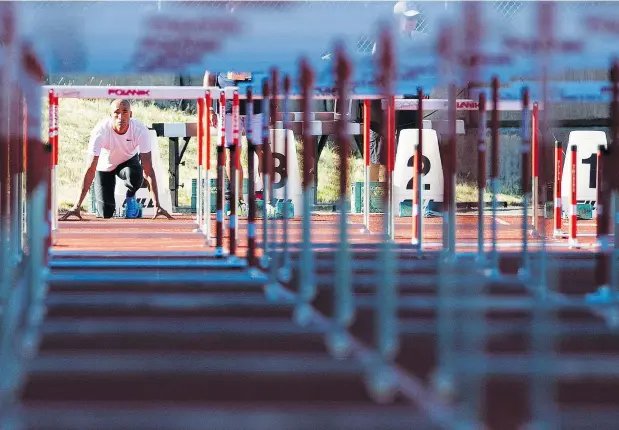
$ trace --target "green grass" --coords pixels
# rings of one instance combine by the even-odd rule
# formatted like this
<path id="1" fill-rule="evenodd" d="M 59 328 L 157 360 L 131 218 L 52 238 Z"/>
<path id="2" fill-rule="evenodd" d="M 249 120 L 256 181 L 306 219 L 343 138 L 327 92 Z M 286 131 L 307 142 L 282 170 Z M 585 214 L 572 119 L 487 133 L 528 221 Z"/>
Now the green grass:
<path id="1" fill-rule="evenodd" d="M 59 136 L 58 196 L 60 208 L 67 208 L 72 206 L 80 190 L 80 186 L 85 168 L 85 156 L 90 133 L 97 122 L 109 114 L 109 100 L 62 99 L 60 103 Z M 339 195 L 339 165 L 337 152 L 330 142 L 324 149 L 319 160 L 318 200 L 325 203 L 335 203 Z M 133 117 L 140 120 L 147 126 L 159 122 L 196 122 L 196 116 L 173 107 L 163 109 L 150 102 L 134 101 L 132 105 Z M 184 165 L 180 167 L 180 181 L 183 187 L 179 189 L 179 205 L 190 206 L 192 179 L 197 177 L 197 157 L 196 138 L 191 139 L 183 157 Z M 161 157 L 160 164 L 165 177 L 157 179 L 161 188 L 169 188 L 168 169 L 169 139 L 160 137 L 159 146 Z M 363 163 L 358 154 L 351 154 L 349 160 L 348 179 L 350 183 L 363 180 Z M 457 201 L 477 201 L 477 191 L 474 185 L 462 181 L 457 184 Z M 498 199 L 512 204 L 520 201 L 520 197 L 508 194 L 499 194 Z M 216 150 L 214 144 L 211 149 L 211 174 L 215 176 Z M 247 157 L 245 140 L 243 139 L 242 163 L 246 177 L 247 173 Z M 47 135 L 47 109 L 44 101 L 44 117 L 42 123 L 43 136 Z M 296 145 L 300 164 L 302 160 L 302 143 L 298 141 Z M 88 196 L 83 203 L 83 207 L 90 207 Z M 213 143 L 216 136 L 212 135 Z M 491 198 L 488 192 L 487 199 Z"/>

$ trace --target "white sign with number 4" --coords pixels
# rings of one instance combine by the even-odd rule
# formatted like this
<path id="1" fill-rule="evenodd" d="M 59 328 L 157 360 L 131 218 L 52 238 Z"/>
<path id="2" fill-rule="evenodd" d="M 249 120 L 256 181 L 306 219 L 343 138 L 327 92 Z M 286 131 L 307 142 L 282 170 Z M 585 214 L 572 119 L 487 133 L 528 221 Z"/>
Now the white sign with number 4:
<path id="1" fill-rule="evenodd" d="M 400 132 L 394 169 L 394 211 L 398 213 L 399 204 L 406 200 L 413 200 L 413 170 L 415 153 L 418 142 L 419 129 L 405 129 Z M 422 201 L 431 199 L 437 202 L 443 202 L 444 184 L 443 173 L 438 141 L 437 131 L 433 129 L 422 129 L 423 156 L 422 173 L 423 182 L 422 191 Z"/>
<path id="2" fill-rule="evenodd" d="M 576 145 L 576 152 L 577 156 L 576 165 L 576 194 L 578 202 L 595 202 L 597 197 L 597 153 L 599 145 L 607 146 L 607 140 L 605 132 L 601 131 L 572 131 L 569 136 L 567 148 L 564 151 L 565 155 L 563 165 L 561 191 L 561 200 L 562 210 L 569 213 L 569 206 L 571 203 L 571 181 L 572 175 L 571 168 L 572 164 L 571 159 L 571 146 Z M 606 166 L 606 168 L 616 168 L 616 166 Z"/>

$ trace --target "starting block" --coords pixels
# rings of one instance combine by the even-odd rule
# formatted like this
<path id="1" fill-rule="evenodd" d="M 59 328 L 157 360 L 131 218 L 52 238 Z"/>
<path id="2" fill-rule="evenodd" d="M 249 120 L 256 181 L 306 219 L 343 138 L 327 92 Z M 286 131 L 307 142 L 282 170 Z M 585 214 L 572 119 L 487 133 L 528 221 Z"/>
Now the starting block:
<path id="1" fill-rule="evenodd" d="M 438 216 L 442 216 L 442 205 L 432 200 L 422 200 L 422 216 L 426 218 Z M 400 217 L 412 217 L 412 199 L 408 199 L 400 202 L 399 207 L 399 211 L 398 213 Z"/>
<path id="2" fill-rule="evenodd" d="M 385 183 L 381 182 L 370 182 L 370 213 L 383 213 L 383 198 L 385 191 Z M 364 182 L 358 181 L 351 185 L 353 199 L 351 199 L 351 213 L 362 213 L 364 205 Z"/>
<path id="3" fill-rule="evenodd" d="M 288 215 L 287 219 L 290 219 L 294 217 L 294 202 L 290 199 L 287 201 L 286 206 L 283 199 L 277 199 L 275 205 L 270 205 L 275 209 L 271 214 L 267 213 L 267 217 L 270 219 L 284 219 L 284 215 L 287 213 Z M 262 218 L 263 211 L 264 205 L 264 201 L 260 199 L 256 199 L 256 218 Z M 284 210 L 287 205 L 287 212 Z"/>
<path id="4" fill-rule="evenodd" d="M 592 220 L 593 216 L 594 206 L 590 203 L 577 203 L 577 220 Z M 554 206 L 553 202 L 546 202 L 545 206 L 544 215 L 544 219 L 553 219 L 554 215 Z M 562 210 L 562 220 L 569 220 L 569 214 L 566 210 Z"/>

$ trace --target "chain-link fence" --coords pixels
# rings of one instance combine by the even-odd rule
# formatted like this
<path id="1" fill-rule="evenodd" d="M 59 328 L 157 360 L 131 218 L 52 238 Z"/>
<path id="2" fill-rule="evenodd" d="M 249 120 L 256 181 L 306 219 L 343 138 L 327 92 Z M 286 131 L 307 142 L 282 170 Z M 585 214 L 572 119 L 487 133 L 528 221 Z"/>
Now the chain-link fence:
<path id="1" fill-rule="evenodd" d="M 249 8 L 271 9 L 275 11 L 299 5 L 298 1 L 263 0 L 259 1 L 210 1 L 206 2 L 195 0 L 152 0 L 136 3 L 136 7 L 143 8 L 163 14 L 171 8 L 171 3 L 181 3 L 186 6 L 200 7 L 206 5 L 210 8 L 226 9 L 232 12 L 236 9 Z M 436 16 L 437 8 L 459 8 L 462 2 L 456 1 L 423 1 L 407 2 L 408 7 L 418 10 L 416 30 L 422 33 L 431 34 L 438 30 Z M 80 2 L 54 1 L 49 0 L 29 2 L 29 6 L 41 12 L 48 8 L 71 8 L 71 15 L 95 13 L 96 8 L 101 6 L 101 2 Z M 538 8 L 537 2 L 523 1 L 493 1 L 492 4 L 501 17 L 508 23 L 529 8 Z M 115 77 L 115 82 L 110 82 L 108 78 L 92 77 L 80 77 L 56 76 L 50 79 L 50 83 L 57 83 L 62 79 L 64 83 L 81 84 L 107 83 L 114 84 L 120 84 L 127 79 L 123 77 Z M 356 45 L 358 53 L 366 54 L 370 53 L 376 41 L 375 33 L 370 29 L 366 31 L 360 29 Z M 396 5 L 397 1 L 389 2 L 376 1 L 355 1 L 355 7 L 376 7 L 389 9 Z M 578 8 L 590 7 L 595 4 L 604 3 L 599 1 L 576 1 L 567 3 L 567 7 Z M 350 1 L 331 1 L 327 8 L 335 10 L 350 6 Z M 168 85 L 191 85 L 191 83 L 180 82 L 178 76 L 165 77 Z M 323 7 L 325 2 L 303 1 L 303 7 Z M 142 84 L 147 84 L 143 77 L 133 77 Z M 161 76 L 154 79 L 160 84 Z M 320 32 L 322 28 L 316 28 L 316 32 Z M 173 84 L 170 79 L 174 80 Z"/>

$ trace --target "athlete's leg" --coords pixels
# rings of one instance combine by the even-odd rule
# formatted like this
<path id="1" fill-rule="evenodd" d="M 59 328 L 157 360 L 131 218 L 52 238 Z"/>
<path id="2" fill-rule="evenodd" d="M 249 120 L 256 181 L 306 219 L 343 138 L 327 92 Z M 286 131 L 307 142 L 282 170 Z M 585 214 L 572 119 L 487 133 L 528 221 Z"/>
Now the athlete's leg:
<path id="1" fill-rule="evenodd" d="M 116 170 L 118 177 L 123 180 L 125 185 L 127 188 L 126 197 L 134 197 L 137 192 L 143 184 L 143 169 L 139 159 L 139 155 L 136 154 L 130 159 L 118 166 Z"/>
<path id="2" fill-rule="evenodd" d="M 116 182 L 116 176 L 114 172 L 109 172 L 97 171 L 95 177 L 96 216 L 99 218 L 112 218 L 115 211 L 115 198 L 114 193 Z"/>
<path id="3" fill-rule="evenodd" d="M 254 114 L 252 117 L 252 134 L 255 147 L 255 151 L 258 161 L 257 166 L 254 170 L 254 178 L 248 178 L 248 181 L 254 181 L 256 191 L 262 190 L 261 172 L 262 162 L 262 138 L 263 114 Z M 256 163 L 256 160 L 248 158 L 247 163 Z M 245 126 L 244 131 L 247 137 L 247 126 Z"/>
<path id="4" fill-rule="evenodd" d="M 383 111 L 381 105 L 381 100 L 372 100 L 370 103 L 371 108 L 370 135 L 370 182 L 378 182 L 379 180 L 380 167 L 386 165 L 386 145 L 383 136 L 384 132 L 383 127 Z"/>
<path id="5" fill-rule="evenodd" d="M 226 121 L 225 125 L 226 129 L 226 144 L 228 151 L 225 151 L 225 154 L 229 154 L 228 153 L 229 149 L 233 142 L 233 138 L 232 121 L 231 114 L 226 114 Z M 240 201 L 243 197 L 242 190 L 243 176 L 242 167 L 237 169 L 238 173 L 239 182 L 237 184 L 237 197 Z M 224 155 L 225 164 L 226 168 L 226 173 L 229 181 L 231 181 L 231 163 L 236 162 L 236 160 L 230 159 L 229 161 L 227 155 Z M 239 128 L 239 145 L 237 149 L 240 158 L 241 145 L 240 138 L 241 133 Z"/>

